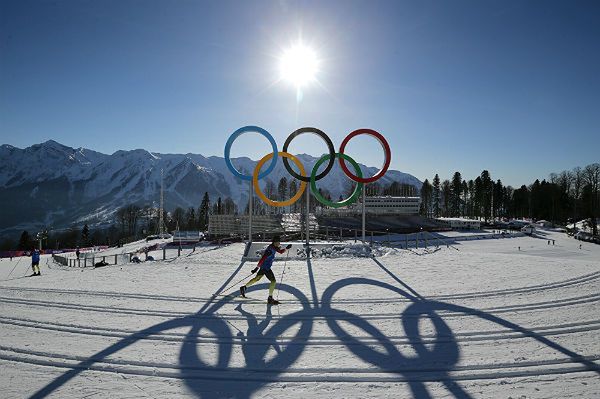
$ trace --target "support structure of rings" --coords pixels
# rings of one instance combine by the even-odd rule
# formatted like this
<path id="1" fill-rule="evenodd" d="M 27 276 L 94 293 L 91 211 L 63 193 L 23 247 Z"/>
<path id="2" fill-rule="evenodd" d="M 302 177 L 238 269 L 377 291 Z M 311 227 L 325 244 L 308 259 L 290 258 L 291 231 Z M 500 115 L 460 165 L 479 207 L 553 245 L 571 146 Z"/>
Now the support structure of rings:
<path id="1" fill-rule="evenodd" d="M 283 151 L 278 151 L 276 141 L 268 131 L 258 126 L 244 126 L 233 132 L 226 142 L 224 154 L 226 165 L 233 175 L 243 180 L 249 181 L 249 242 L 252 242 L 252 215 L 253 211 L 252 200 L 255 193 L 265 204 L 276 207 L 290 206 L 299 200 L 305 191 L 307 195 L 307 218 L 309 197 L 307 189 L 307 185 L 317 201 L 326 206 L 336 208 L 347 206 L 356 202 L 362 192 L 362 238 L 365 242 L 365 184 L 372 183 L 383 177 L 389 168 L 391 161 L 391 152 L 389 144 L 383 135 L 374 130 L 365 128 L 356 130 L 347 135 L 341 143 L 339 151 L 335 153 L 335 148 L 329 136 L 321 130 L 313 127 L 304 127 L 296 130 L 287 137 L 283 147 Z M 246 133 L 257 133 L 265 137 L 271 145 L 273 151 L 260 159 L 251 175 L 240 173 L 231 162 L 231 148 L 236 139 Z M 383 165 L 377 173 L 370 177 L 363 177 L 359 164 L 344 152 L 350 140 L 358 135 L 367 135 L 373 137 L 381 144 L 385 157 Z M 269 175 L 275 168 L 279 157 L 281 157 L 285 168 L 292 177 L 300 181 L 300 188 L 289 200 L 277 201 L 266 197 L 260 188 L 259 181 Z M 319 159 L 312 169 L 310 174 L 306 173 L 304 166 L 298 158 L 287 151 L 294 138 L 305 133 L 317 135 L 325 142 L 329 152 Z M 338 159 L 342 170 L 347 177 L 356 183 L 353 193 L 346 199 L 337 202 L 329 201 L 321 195 L 317 187 L 317 182 L 329 174 L 334 165 L 336 157 Z M 290 160 L 294 163 L 300 173 L 291 167 Z M 327 163 L 322 172 L 318 173 L 320 168 L 326 161 Z M 354 172 L 350 171 L 346 163 L 350 163 Z M 308 222 L 307 224 L 307 245 L 308 243 Z M 268 166 L 262 170 L 268 161 Z"/>

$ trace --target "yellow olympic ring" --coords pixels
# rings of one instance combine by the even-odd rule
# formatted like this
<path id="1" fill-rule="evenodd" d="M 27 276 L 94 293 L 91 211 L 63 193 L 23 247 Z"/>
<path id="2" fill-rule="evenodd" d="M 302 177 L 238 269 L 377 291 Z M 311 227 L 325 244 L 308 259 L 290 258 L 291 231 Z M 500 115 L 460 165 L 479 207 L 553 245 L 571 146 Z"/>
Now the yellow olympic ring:
<path id="1" fill-rule="evenodd" d="M 259 198 L 263 200 L 267 204 L 276 207 L 283 207 L 291 205 L 300 199 L 306 188 L 307 183 L 302 180 L 298 192 L 293 197 L 286 201 L 274 201 L 266 197 L 260 188 L 258 177 L 261 169 L 264 164 L 273 157 L 273 153 L 269 153 L 258 162 L 253 173 L 253 183 L 254 189 Z M 305 169 L 299 159 L 287 152 L 278 152 L 278 156 L 287 158 L 294 162 L 300 171 L 302 175 L 306 175 Z"/>

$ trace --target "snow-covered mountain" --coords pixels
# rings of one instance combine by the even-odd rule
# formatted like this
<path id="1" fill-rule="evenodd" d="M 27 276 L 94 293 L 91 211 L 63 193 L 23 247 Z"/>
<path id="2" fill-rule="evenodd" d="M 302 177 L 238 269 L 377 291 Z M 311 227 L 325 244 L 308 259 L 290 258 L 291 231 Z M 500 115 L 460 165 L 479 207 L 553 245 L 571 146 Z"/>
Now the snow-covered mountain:
<path id="1" fill-rule="evenodd" d="M 154 206 L 158 205 L 160 195 L 161 169 L 164 170 L 165 208 L 170 210 L 178 206 L 186 208 L 191 206 L 198 207 L 205 190 L 211 198 L 230 197 L 239 205 L 247 201 L 248 183 L 233 176 L 226 167 L 224 158 L 213 156 L 207 158 L 198 154 L 167 154 L 151 153 L 145 150 L 118 151 L 109 155 L 82 148 L 74 149 L 52 140 L 23 149 L 4 144 L 0 149 L 0 234 L 21 229 L 51 226 L 55 228 L 64 227 L 79 221 L 101 222 L 110 220 L 118 208 L 129 203 Z M 328 189 L 335 198 L 348 186 L 348 179 L 337 165 L 326 178 L 319 182 L 319 186 Z M 391 169 L 379 183 L 384 184 L 396 181 L 413 185 L 420 189 L 422 183 L 414 176 Z M 251 172 L 257 162 L 247 158 L 237 158 L 232 160 L 240 171 Z M 267 177 L 276 183 L 283 177 L 292 178 L 285 170 L 283 162 L 278 161 L 276 169 Z M 303 154 L 299 156 L 308 171 L 316 163 L 317 158 Z M 376 174 L 377 168 L 360 165 L 364 175 Z"/>

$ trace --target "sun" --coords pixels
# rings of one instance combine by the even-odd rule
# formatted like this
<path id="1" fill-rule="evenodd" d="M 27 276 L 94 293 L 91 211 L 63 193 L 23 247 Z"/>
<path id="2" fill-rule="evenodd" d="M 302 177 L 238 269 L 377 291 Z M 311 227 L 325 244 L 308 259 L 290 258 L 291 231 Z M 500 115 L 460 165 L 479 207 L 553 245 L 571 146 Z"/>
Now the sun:
<path id="1" fill-rule="evenodd" d="M 280 59 L 280 75 L 281 79 L 290 83 L 298 89 L 316 80 L 316 75 L 318 71 L 319 63 L 317 56 L 313 49 L 301 43 L 299 43 L 284 51 Z"/>

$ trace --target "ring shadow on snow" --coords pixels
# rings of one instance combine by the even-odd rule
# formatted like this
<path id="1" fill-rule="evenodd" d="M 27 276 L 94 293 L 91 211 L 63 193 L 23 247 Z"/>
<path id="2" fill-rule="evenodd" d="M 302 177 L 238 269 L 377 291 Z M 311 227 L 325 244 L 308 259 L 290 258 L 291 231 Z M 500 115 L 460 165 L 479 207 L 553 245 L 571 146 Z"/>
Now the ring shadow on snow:
<path id="1" fill-rule="evenodd" d="M 407 381 L 414 398 L 432 398 L 424 383 L 435 381 L 442 383 L 455 398 L 471 398 L 454 380 L 450 374 L 460 360 L 460 348 L 451 329 L 436 312 L 451 311 L 481 318 L 522 334 L 552 348 L 600 375 L 600 367 L 593 362 L 532 331 L 494 315 L 475 309 L 443 302 L 426 300 L 379 262 L 374 261 L 404 288 L 376 280 L 364 278 L 348 278 L 335 282 L 324 291 L 320 307 L 313 307 L 302 291 L 281 283 L 280 289 L 292 295 L 302 305 L 302 309 L 282 317 L 273 323 L 269 305 L 264 320 L 260 322 L 240 305 L 236 309 L 246 320 L 248 328 L 245 333 L 217 313 L 223 306 L 232 302 L 232 298 L 224 297 L 217 302 L 209 301 L 196 314 L 166 321 L 135 333 L 100 351 L 57 378 L 31 396 L 33 398 L 42 398 L 52 393 L 85 370 L 94 369 L 94 365 L 144 338 L 176 328 L 189 327 L 180 349 L 179 364 L 168 368 L 177 370 L 148 374 L 182 379 L 190 391 L 202 398 L 218 398 L 227 397 L 248 398 L 268 383 L 282 381 L 360 382 L 364 377 L 354 377 L 351 370 L 337 372 L 337 368 L 318 367 L 300 370 L 291 368 L 304 351 L 316 317 L 325 318 L 330 329 L 352 354 L 381 372 L 398 374 L 398 381 Z M 339 289 L 358 285 L 374 286 L 389 290 L 412 301 L 399 317 L 408 341 L 417 356 L 409 357 L 402 354 L 391 340 L 379 329 L 360 316 L 331 306 L 333 297 Z M 201 357 L 199 340 L 207 331 L 215 335 L 218 354 L 216 364 L 210 364 Z M 375 350 L 345 330 L 340 324 L 341 319 L 375 338 L 385 353 Z M 428 317 L 435 330 L 434 344 L 426 346 L 420 334 L 418 323 L 421 317 Z M 242 345 L 245 367 L 230 367 L 234 345 Z M 300 324 L 298 331 L 283 347 L 279 346 L 277 339 L 296 324 Z M 282 373 L 304 371 L 311 376 L 279 377 Z M 268 362 L 264 357 L 272 346 L 277 353 Z M 267 283 L 249 287 L 249 292 L 266 288 Z M 221 288 L 225 287 L 242 267 L 242 263 Z M 230 325 L 239 331 L 235 336 Z M 328 376 L 319 373 L 331 372 Z"/>

